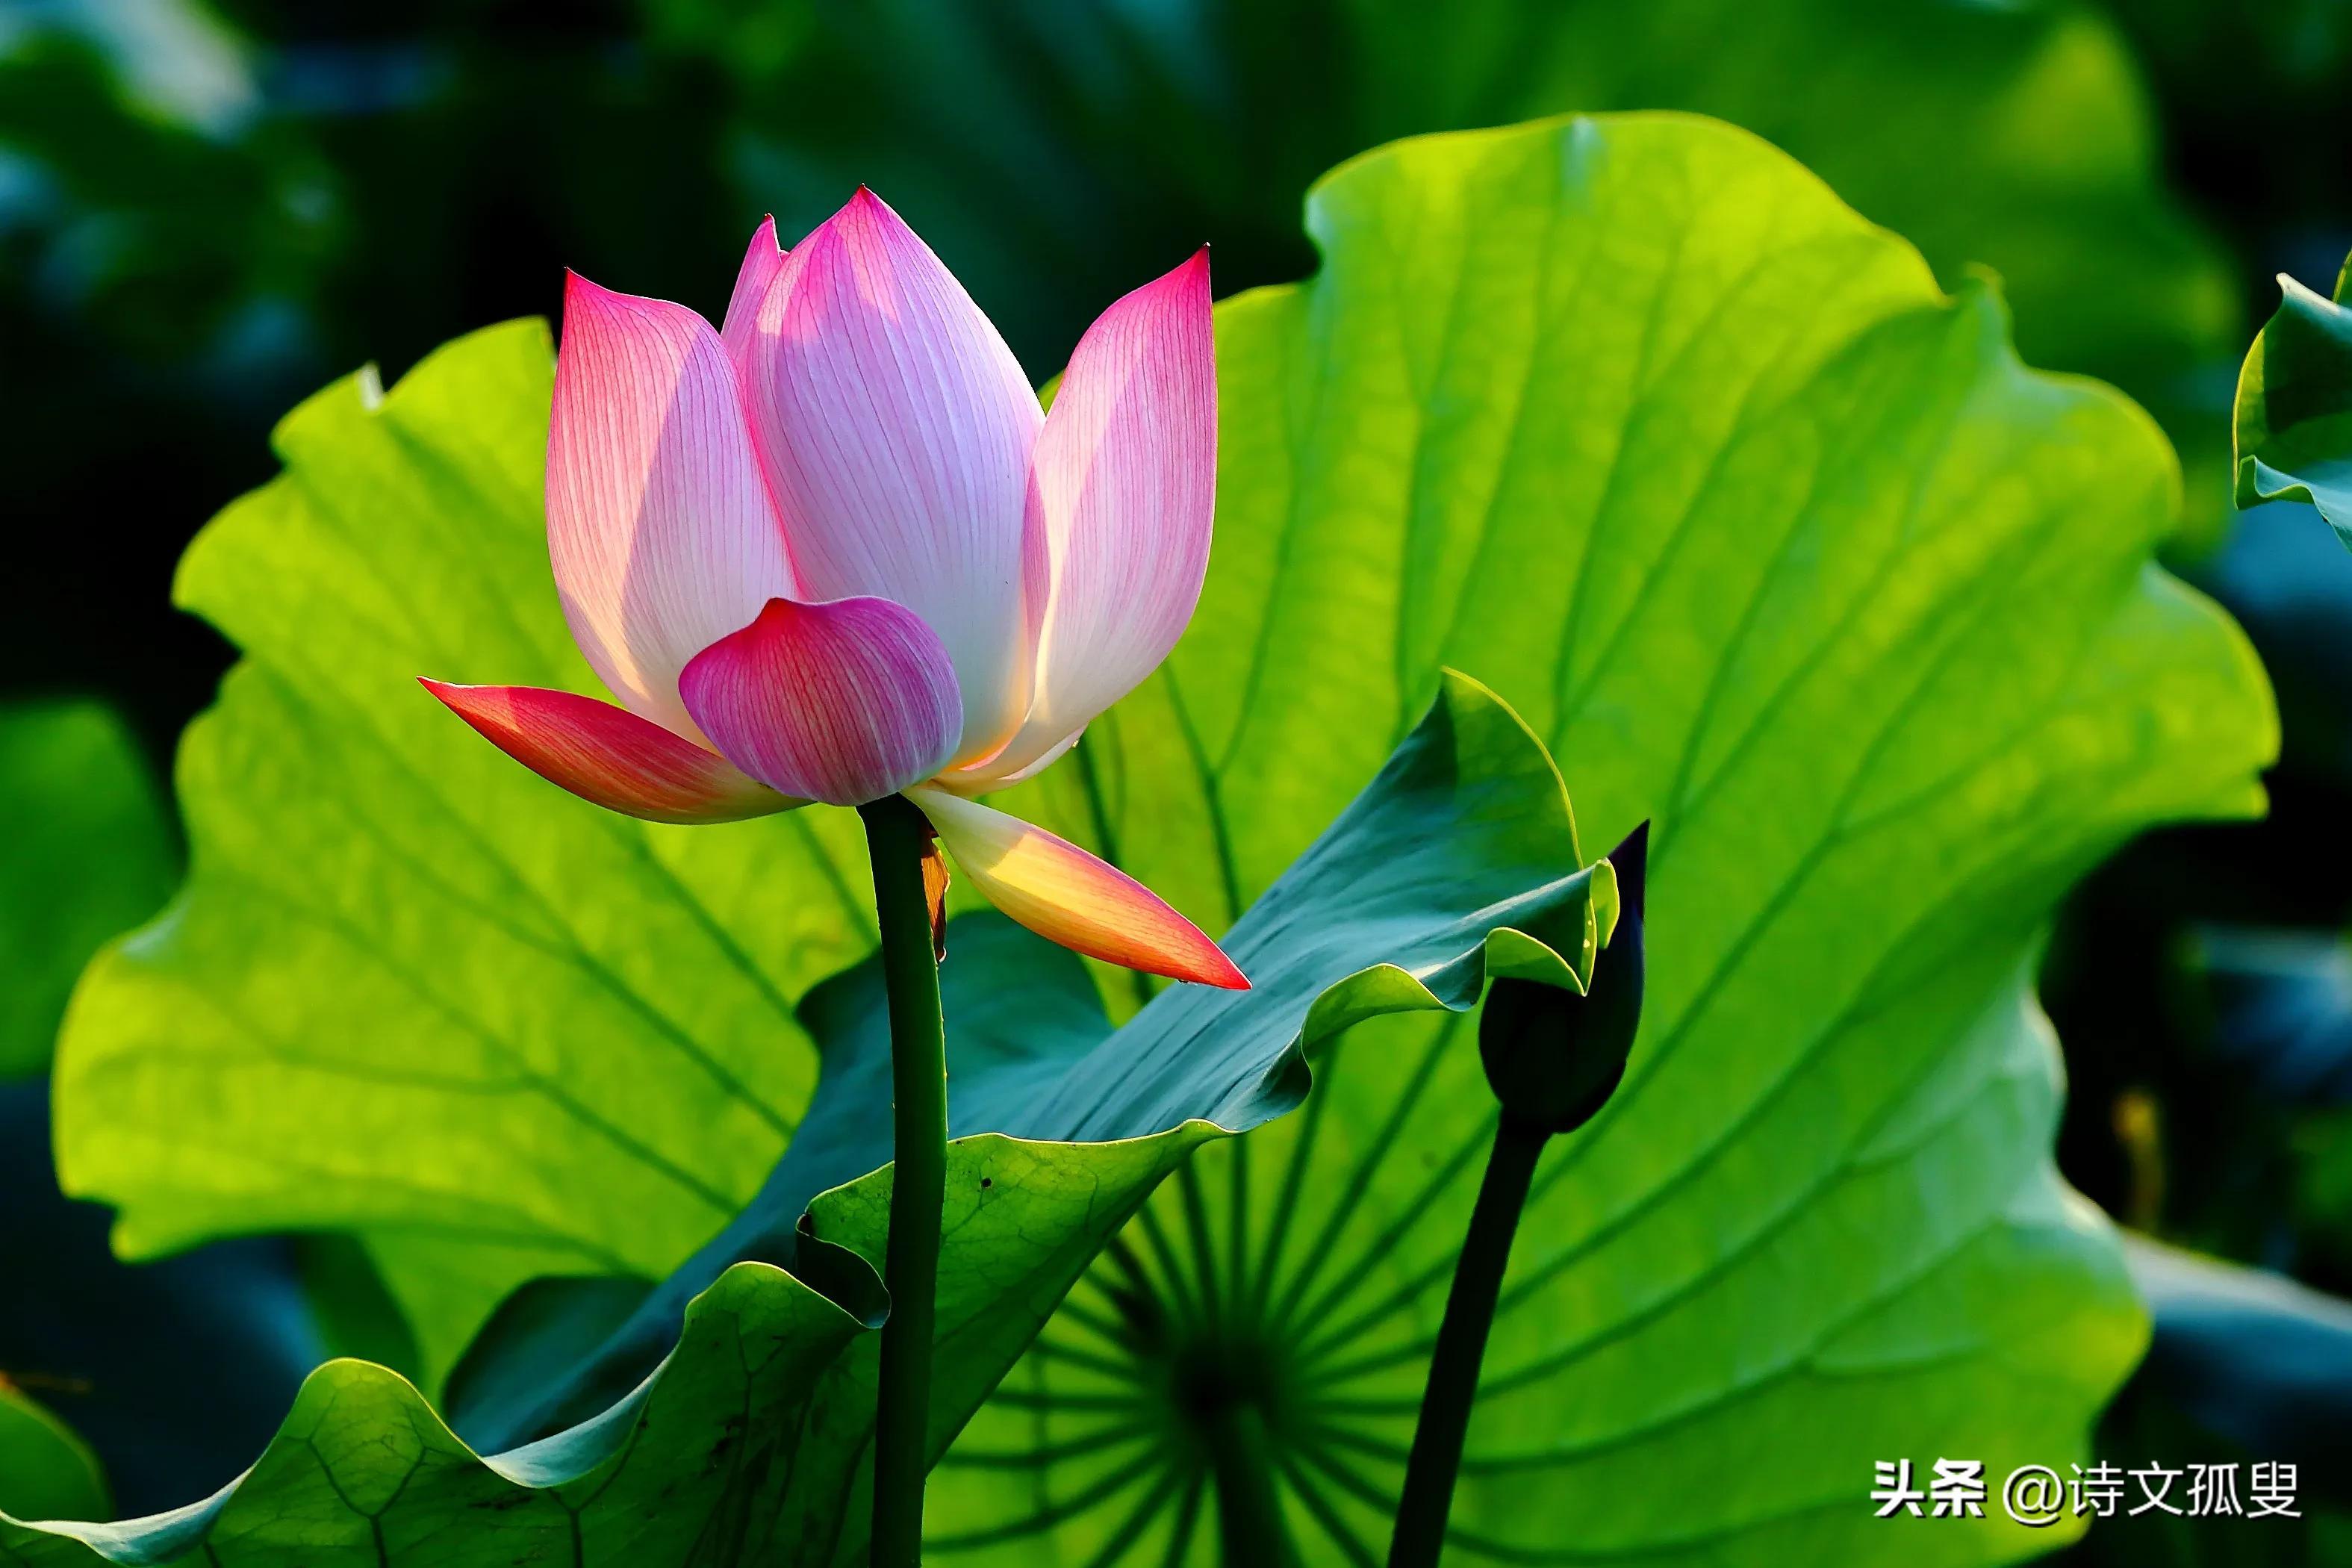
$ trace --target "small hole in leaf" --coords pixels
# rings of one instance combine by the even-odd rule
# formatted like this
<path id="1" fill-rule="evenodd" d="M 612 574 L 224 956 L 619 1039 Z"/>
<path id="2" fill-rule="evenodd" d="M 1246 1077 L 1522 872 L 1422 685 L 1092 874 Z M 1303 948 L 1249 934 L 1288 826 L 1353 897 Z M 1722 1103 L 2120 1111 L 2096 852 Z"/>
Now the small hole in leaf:
<path id="1" fill-rule="evenodd" d="M 980 1184 L 982 1189 L 986 1189 L 992 1186 L 992 1178 L 989 1177 L 983 1176 L 981 1181 Z"/>

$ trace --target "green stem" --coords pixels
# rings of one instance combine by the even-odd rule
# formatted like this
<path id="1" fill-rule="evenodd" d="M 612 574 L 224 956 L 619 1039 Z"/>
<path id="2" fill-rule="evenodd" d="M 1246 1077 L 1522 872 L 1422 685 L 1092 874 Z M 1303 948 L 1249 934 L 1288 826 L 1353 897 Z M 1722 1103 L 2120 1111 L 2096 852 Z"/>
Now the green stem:
<path id="1" fill-rule="evenodd" d="M 1263 1415 L 1254 1404 L 1236 1400 L 1225 1403 L 1208 1421 L 1206 1434 L 1217 1493 L 1223 1563 L 1257 1564 L 1266 1568 L 1289 1568 L 1297 1562 L 1275 1484 L 1275 1463 Z"/>
<path id="2" fill-rule="evenodd" d="M 1540 1128 L 1506 1117 L 1500 1123 L 1459 1258 L 1433 1355 L 1389 1554 L 1389 1568 L 1433 1568 L 1438 1563 L 1484 1353 L 1511 1247 L 1538 1157 L 1550 1134 Z"/>
<path id="3" fill-rule="evenodd" d="M 885 1277 L 891 1307 L 882 1334 L 876 1420 L 871 1563 L 875 1568 L 919 1568 L 939 1250 L 940 1246 L 946 1159 L 947 1100 L 944 1037 L 933 933 L 921 870 L 930 830 L 919 810 L 902 797 L 893 796 L 859 807 L 868 837 L 891 1027 L 894 1161 Z"/>

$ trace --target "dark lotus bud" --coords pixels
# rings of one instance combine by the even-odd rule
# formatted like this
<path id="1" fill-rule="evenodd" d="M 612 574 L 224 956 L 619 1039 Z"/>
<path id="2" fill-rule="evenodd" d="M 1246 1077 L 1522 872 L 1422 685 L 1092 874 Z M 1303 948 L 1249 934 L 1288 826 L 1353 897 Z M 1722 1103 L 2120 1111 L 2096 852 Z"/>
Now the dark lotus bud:
<path id="1" fill-rule="evenodd" d="M 1596 956 L 1590 988 L 1584 996 L 1536 982 L 1507 979 L 1495 982 L 1485 1003 L 1480 1026 L 1480 1051 L 1488 1080 L 1507 1118 L 1554 1134 L 1571 1131 L 1594 1116 L 1622 1081 L 1638 1026 L 1643 990 L 1643 911 L 1648 823 L 1643 823 L 1608 856 L 1619 883 L 1620 912 L 1612 939 Z"/>

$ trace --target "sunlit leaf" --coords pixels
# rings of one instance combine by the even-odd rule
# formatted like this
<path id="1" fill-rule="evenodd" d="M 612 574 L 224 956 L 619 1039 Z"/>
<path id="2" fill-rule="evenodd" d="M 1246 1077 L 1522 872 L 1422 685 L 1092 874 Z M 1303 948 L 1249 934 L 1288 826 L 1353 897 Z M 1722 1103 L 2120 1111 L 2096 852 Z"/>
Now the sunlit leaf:
<path id="1" fill-rule="evenodd" d="M 817 812 L 693 832 L 645 826 L 561 798 L 462 727 L 415 683 L 417 675 L 594 688 L 565 630 L 548 574 L 540 496 L 551 366 L 545 327 L 527 321 L 478 333 L 418 366 L 387 396 L 363 374 L 306 402 L 278 431 L 288 473 L 226 510 L 189 550 L 175 594 L 238 642 L 246 657 L 183 741 L 175 780 L 194 848 L 193 876 L 172 918 L 102 961 L 85 986 L 59 1060 L 59 1172 L 68 1191 L 120 1204 L 119 1248 L 140 1258 L 227 1232 L 348 1227 L 363 1233 L 416 1329 L 427 1383 L 436 1382 L 491 1305 L 537 1273 L 663 1274 L 738 1211 L 781 1152 L 815 1080 L 814 1055 L 791 1011 L 802 990 L 870 946 L 872 920 L 854 816 Z"/>
<path id="2" fill-rule="evenodd" d="M 2145 416 L 2105 390 L 2022 372 L 1986 294 L 1940 299 L 1917 258 L 1752 139 L 1675 117 L 1628 117 L 1413 142 L 1348 164 L 1309 205 L 1325 265 L 1313 282 L 1233 300 L 1223 311 L 1220 553 L 1199 617 L 1169 666 L 1024 802 L 1200 911 L 1246 901 L 1448 664 L 1478 671 L 1522 710 L 1561 763 L 1590 843 L 1653 819 L 1645 1022 L 1626 1086 L 1590 1128 L 1553 1146 L 1514 1258 L 1453 1519 L 1462 1562 L 1995 1561 L 2049 1543 L 1999 1517 L 1922 1537 L 1874 1520 L 1862 1501 L 1875 1458 L 2063 1464 L 2139 1350 L 2145 1330 L 2110 1235 L 2051 1169 L 2058 1058 L 2027 984 L 2049 909 L 2080 870 L 2146 821 L 2248 811 L 2276 735 L 2260 669 L 2223 616 L 2147 563 L 2174 500 L 2170 458 Z M 1493 1112 L 1466 1032 L 1396 1023 L 1360 1029 L 1333 1051 L 1306 1112 L 1203 1152 L 1128 1235 L 1142 1279 L 1107 1253 L 934 1479 L 930 1551 L 940 1562 L 1209 1560 L 1220 1421 L 1235 1403 L 1262 1419 L 1305 1561 L 1375 1561 L 1383 1550 L 1419 1390 Z"/>
<path id="3" fill-rule="evenodd" d="M 887 1159 L 887 1031 L 870 1029 L 871 973 L 862 969 L 808 999 L 827 1040 L 824 1087 L 765 1191 L 725 1237 L 684 1267 L 612 1348 L 540 1380 L 475 1370 L 469 1435 L 532 1436 L 575 1401 L 586 1418 L 544 1440 L 479 1460 L 402 1378 L 361 1363 L 336 1363 L 315 1373 L 258 1466 L 201 1508 L 114 1527 L 17 1528 L 0 1519 L 0 1544 L 36 1563 L 85 1560 L 76 1540 L 131 1561 L 371 1562 L 393 1542 L 435 1542 L 439 1562 L 524 1563 L 570 1539 L 574 1556 L 643 1567 L 757 1561 L 849 1563 L 861 1558 L 876 1354 L 865 1325 L 880 1308 L 890 1173 L 863 1174 Z M 1612 881 L 1577 868 L 1573 829 L 1557 771 L 1514 714 L 1459 677 L 1385 770 L 1225 939 L 1228 952 L 1255 977 L 1248 992 L 1178 987 L 1113 1034 L 1078 963 L 1024 933 L 958 924 L 950 971 L 957 998 L 955 1141 L 950 1154 L 932 1441 L 942 1448 L 1102 1243 L 1193 1145 L 1287 1110 L 1306 1088 L 1301 1052 L 1359 1019 L 1397 1011 L 1467 1009 L 1493 973 L 1580 986 Z M 782 1258 L 856 1311 L 758 1258 Z M 532 1371 L 555 1320 L 540 1316 L 524 1370 Z"/>

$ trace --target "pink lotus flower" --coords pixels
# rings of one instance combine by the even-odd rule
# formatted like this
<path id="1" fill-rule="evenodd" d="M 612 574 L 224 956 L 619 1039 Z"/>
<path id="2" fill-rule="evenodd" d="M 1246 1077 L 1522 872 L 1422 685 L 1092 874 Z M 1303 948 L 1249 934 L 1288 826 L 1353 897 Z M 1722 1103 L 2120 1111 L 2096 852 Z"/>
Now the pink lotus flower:
<path id="1" fill-rule="evenodd" d="M 996 331 L 932 252 L 884 203 L 865 189 L 789 254 L 778 249 L 772 219 L 754 236 L 719 331 L 686 307 L 568 280 L 545 480 L 551 558 L 562 607 L 578 647 L 621 706 L 549 689 L 424 684 L 483 735 L 547 780 L 601 806 L 649 820 L 698 824 L 906 795 L 979 890 L 1018 922 L 1079 952 L 1144 971 L 1233 988 L 1247 983 L 1212 941 L 1143 886 L 1076 846 L 972 799 L 1040 772 L 1165 658 L 1196 606 L 1211 539 L 1215 438 L 1213 355 L 1206 252 L 1112 304 L 1078 343 L 1049 416 Z"/>

